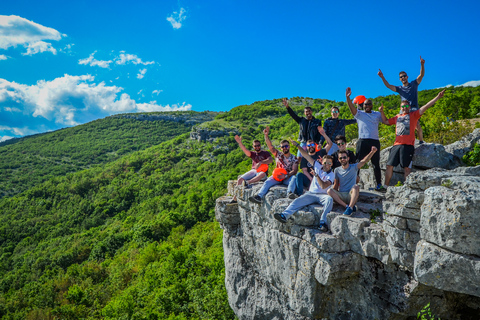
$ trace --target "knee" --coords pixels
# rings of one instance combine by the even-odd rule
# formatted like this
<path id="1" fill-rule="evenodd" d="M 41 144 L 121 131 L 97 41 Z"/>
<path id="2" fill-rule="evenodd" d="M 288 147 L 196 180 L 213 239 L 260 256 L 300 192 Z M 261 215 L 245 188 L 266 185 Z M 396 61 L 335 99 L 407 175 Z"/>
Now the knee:
<path id="1" fill-rule="evenodd" d="M 353 191 L 358 192 L 359 190 L 359 186 L 358 185 L 354 185 L 352 189 Z"/>

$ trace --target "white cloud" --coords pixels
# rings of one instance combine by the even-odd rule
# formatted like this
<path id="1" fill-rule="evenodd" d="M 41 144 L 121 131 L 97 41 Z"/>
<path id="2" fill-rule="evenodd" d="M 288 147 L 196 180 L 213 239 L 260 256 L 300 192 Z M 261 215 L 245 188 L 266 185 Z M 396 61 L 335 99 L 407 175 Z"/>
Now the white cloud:
<path id="1" fill-rule="evenodd" d="M 10 47 L 15 47 L 21 45 L 27 48 L 27 52 L 23 55 L 29 55 L 47 51 L 54 53 L 54 49 L 51 44 L 43 41 L 44 40 L 52 40 L 57 41 L 66 36 L 66 35 L 61 34 L 56 30 L 52 28 L 46 27 L 34 22 L 18 16 L 12 15 L 10 16 L 0 15 L 0 49 L 6 49 Z"/>
<path id="2" fill-rule="evenodd" d="M 174 29 L 180 29 L 182 25 L 182 23 L 186 18 L 186 16 L 184 15 L 186 12 L 187 11 L 183 8 L 180 8 L 180 12 L 173 12 L 173 13 L 169 18 L 168 16 L 166 20 L 169 21 Z"/>
<path id="3" fill-rule="evenodd" d="M 144 62 L 136 55 L 132 54 L 126 54 L 125 51 L 121 51 L 120 55 L 116 58 L 115 59 L 116 64 L 123 65 L 124 65 L 131 62 L 132 63 L 136 65 L 140 64 L 144 65 L 148 65 L 156 63 L 154 61 L 150 61 Z"/>
<path id="4" fill-rule="evenodd" d="M 469 81 L 461 85 L 459 85 L 456 87 L 461 86 L 467 86 L 476 87 L 480 85 L 480 80 L 476 80 L 478 81 Z"/>
<path id="5" fill-rule="evenodd" d="M 56 55 L 57 51 L 51 44 L 43 41 L 37 41 L 37 42 L 26 44 L 27 52 L 21 54 L 24 55 L 31 55 L 43 52 L 50 52 Z"/>
<path id="6" fill-rule="evenodd" d="M 152 90 L 152 95 L 155 94 L 158 96 L 162 91 L 163 93 L 163 90 L 154 90 L 153 92 Z"/>
<path id="7" fill-rule="evenodd" d="M 96 51 L 95 50 L 88 58 L 82 59 L 80 59 L 78 63 L 82 65 L 97 66 L 103 68 L 108 68 L 110 64 L 111 63 L 114 61 L 110 60 L 106 60 L 108 61 L 102 60 L 98 60 L 94 58 Z"/>
<path id="8" fill-rule="evenodd" d="M 0 57 L 0 61 L 3 60 L 7 60 L 8 57 L 5 55 L 1 54 Z"/>
<path id="9" fill-rule="evenodd" d="M 51 81 L 39 81 L 34 85 L 26 85 L 8 81 L 0 78 L 0 136 L 20 136 L 53 130 L 68 126 L 76 125 L 117 113 L 157 111 L 172 111 L 191 110 L 191 104 L 158 105 L 155 101 L 148 103 L 138 103 L 125 93 L 121 93 L 123 88 L 115 86 L 107 86 L 104 82 L 96 83 L 94 77 L 90 75 L 73 76 L 67 74 Z"/>
<path id="10" fill-rule="evenodd" d="M 137 78 L 139 79 L 143 79 L 145 75 L 145 74 L 147 71 L 146 67 L 145 69 L 140 69 L 138 75 L 137 73 Z"/>

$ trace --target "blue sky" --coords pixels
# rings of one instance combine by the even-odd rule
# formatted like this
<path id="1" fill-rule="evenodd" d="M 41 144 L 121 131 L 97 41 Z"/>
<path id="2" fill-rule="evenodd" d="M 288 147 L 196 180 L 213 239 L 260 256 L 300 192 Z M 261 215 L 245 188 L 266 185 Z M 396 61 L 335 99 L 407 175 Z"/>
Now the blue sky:
<path id="1" fill-rule="evenodd" d="M 426 61 L 426 73 L 420 88 L 429 89 L 451 85 L 480 84 L 479 44 L 478 40 L 480 1 L 342 1 L 238 1 L 234 0 L 174 1 L 33 1 L 15 0 L 2 3 L 0 14 L 0 140 L 76 125 L 117 113 L 128 112 L 180 110 L 225 111 L 237 106 L 261 100 L 299 96 L 343 101 L 346 87 L 351 86 L 354 96 L 361 94 L 371 97 L 390 94 L 377 74 L 379 67 L 391 84 L 399 84 L 398 71 L 405 70 L 412 80 L 420 71 L 420 54 Z"/>

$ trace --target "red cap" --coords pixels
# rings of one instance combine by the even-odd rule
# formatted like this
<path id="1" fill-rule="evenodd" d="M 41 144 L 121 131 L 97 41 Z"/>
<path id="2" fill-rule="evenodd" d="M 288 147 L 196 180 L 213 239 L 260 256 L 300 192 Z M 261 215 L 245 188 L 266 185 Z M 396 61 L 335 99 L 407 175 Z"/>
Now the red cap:
<path id="1" fill-rule="evenodd" d="M 360 96 L 355 97 L 353 101 L 353 103 L 358 104 L 362 104 L 366 99 L 366 97 L 362 95 L 358 95 Z"/>

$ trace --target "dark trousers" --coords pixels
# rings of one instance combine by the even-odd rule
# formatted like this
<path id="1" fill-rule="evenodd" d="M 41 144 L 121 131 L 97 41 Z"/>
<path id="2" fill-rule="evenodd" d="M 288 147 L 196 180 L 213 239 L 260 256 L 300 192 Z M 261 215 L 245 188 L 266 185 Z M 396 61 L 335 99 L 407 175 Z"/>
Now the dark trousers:
<path id="1" fill-rule="evenodd" d="M 298 172 L 296 176 L 297 177 L 296 181 L 296 185 L 295 192 L 297 195 L 302 195 L 303 193 L 304 187 L 308 189 L 310 187 L 311 181 L 305 176 L 303 172 Z"/>
<path id="2" fill-rule="evenodd" d="M 371 147 L 374 146 L 378 149 L 372 157 L 371 160 L 373 166 L 375 179 L 377 184 L 381 184 L 381 180 L 380 157 L 380 144 L 379 140 L 371 139 L 359 139 L 356 145 L 356 152 L 357 162 L 363 160 L 371 151 Z"/>

